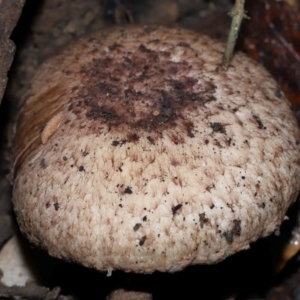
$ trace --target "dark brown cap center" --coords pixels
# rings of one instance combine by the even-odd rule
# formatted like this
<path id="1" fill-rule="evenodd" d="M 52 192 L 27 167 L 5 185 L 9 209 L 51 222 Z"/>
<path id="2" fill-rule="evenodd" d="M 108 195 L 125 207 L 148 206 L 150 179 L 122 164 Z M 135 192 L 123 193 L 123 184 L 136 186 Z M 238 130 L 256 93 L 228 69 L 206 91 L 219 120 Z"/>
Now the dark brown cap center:
<path id="1" fill-rule="evenodd" d="M 111 51 L 102 53 L 102 57 L 94 59 L 81 68 L 82 87 L 70 102 L 69 110 L 75 113 L 78 117 L 82 116 L 82 109 L 88 119 L 106 124 L 110 128 L 117 127 L 122 124 L 126 124 L 133 128 L 150 131 L 157 130 L 161 131 L 174 124 L 177 119 L 185 119 L 184 112 L 188 109 L 194 111 L 201 105 L 207 102 L 215 100 L 214 94 L 215 86 L 208 78 L 194 78 L 190 75 L 193 67 L 185 61 L 173 62 L 170 52 L 152 51 L 141 44 L 134 53 L 126 51 L 122 46 L 115 44 L 110 47 Z"/>

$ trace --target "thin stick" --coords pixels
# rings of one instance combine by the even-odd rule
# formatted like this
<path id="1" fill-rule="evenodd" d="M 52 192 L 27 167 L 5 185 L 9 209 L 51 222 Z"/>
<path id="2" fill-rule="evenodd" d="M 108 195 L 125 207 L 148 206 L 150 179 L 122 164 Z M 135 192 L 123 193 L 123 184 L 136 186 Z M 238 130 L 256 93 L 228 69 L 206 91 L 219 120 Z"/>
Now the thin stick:
<path id="1" fill-rule="evenodd" d="M 232 21 L 230 31 L 228 37 L 225 51 L 223 57 L 222 62 L 222 66 L 224 70 L 227 70 L 229 66 L 232 59 L 234 49 L 238 35 L 242 20 L 245 17 L 247 17 L 244 10 L 244 6 L 245 0 L 236 0 L 235 6 L 234 6 L 232 10 L 229 14 L 232 18 Z"/>

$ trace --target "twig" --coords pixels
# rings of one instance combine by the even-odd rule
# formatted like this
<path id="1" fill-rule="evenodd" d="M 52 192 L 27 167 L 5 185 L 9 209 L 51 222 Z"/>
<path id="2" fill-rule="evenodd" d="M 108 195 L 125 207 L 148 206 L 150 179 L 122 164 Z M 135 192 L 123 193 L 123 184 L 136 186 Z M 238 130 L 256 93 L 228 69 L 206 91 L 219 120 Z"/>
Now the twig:
<path id="1" fill-rule="evenodd" d="M 53 300 L 58 298 L 60 293 L 60 289 L 61 288 L 57 287 L 51 290 L 48 288 L 40 286 L 36 286 L 32 285 L 22 287 L 18 286 L 7 287 L 7 286 L 1 284 L 0 287 L 0 297 L 1 299 L 6 298 L 10 299 L 18 296 L 23 298 L 30 299 L 36 299 L 36 300 L 40 299 Z"/>
<path id="2" fill-rule="evenodd" d="M 222 62 L 222 66 L 224 70 L 227 70 L 229 66 L 232 59 L 234 49 L 238 35 L 238 34 L 241 24 L 243 18 L 247 17 L 244 10 L 244 6 L 245 0 L 236 0 L 235 6 L 229 14 L 232 18 L 232 21 L 230 30 L 227 41 L 226 48 L 224 53 Z"/>

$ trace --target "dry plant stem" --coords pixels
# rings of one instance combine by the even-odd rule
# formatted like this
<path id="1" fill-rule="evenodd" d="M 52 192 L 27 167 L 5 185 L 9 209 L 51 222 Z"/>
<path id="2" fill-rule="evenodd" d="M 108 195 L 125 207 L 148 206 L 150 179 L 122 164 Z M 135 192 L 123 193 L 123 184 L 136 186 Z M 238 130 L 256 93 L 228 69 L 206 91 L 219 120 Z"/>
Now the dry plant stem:
<path id="1" fill-rule="evenodd" d="M 225 51 L 223 57 L 222 62 L 222 66 L 224 70 L 227 70 L 230 64 L 233 54 L 234 49 L 238 35 L 238 34 L 241 24 L 243 18 L 246 17 L 244 9 L 244 6 L 245 0 L 236 0 L 235 6 L 229 14 L 232 18 L 232 21 L 230 31 L 228 37 Z"/>

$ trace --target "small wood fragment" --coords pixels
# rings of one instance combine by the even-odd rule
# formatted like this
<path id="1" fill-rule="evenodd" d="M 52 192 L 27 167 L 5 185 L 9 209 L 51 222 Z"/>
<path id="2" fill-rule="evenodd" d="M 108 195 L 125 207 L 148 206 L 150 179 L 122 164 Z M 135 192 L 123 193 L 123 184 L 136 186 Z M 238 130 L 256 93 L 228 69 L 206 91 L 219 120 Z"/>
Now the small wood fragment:
<path id="1" fill-rule="evenodd" d="M 59 128 L 61 124 L 61 122 L 63 118 L 63 113 L 61 112 L 55 115 L 48 121 L 43 130 L 41 133 L 41 138 L 42 144 L 46 144 L 49 139 Z"/>

